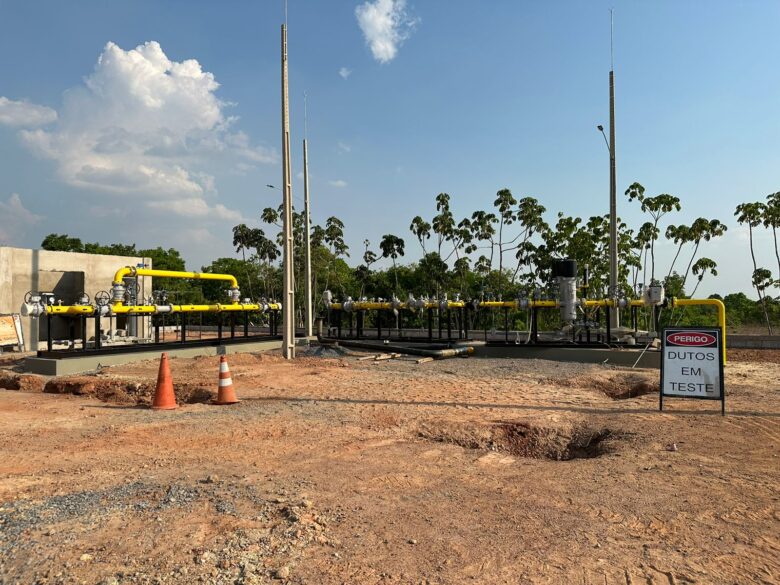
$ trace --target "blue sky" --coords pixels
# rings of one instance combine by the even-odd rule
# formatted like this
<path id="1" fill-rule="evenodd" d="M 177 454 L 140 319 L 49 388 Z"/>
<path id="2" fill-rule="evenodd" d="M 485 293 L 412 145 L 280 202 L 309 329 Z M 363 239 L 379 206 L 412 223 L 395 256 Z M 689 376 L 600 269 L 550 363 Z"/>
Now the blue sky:
<path id="1" fill-rule="evenodd" d="M 684 211 L 669 221 L 690 222 L 698 216 L 717 217 L 731 228 L 724 239 L 703 246 L 702 253 L 719 262 L 721 277 L 702 286 L 701 292 L 748 290 L 751 268 L 745 231 L 732 220 L 735 205 L 780 190 L 780 46 L 776 41 L 780 4 L 774 1 L 648 2 L 554 2 L 407 0 L 399 25 L 388 32 L 375 12 L 364 13 L 374 50 L 362 30 L 355 10 L 367 1 L 289 3 L 293 175 L 300 173 L 304 90 L 308 95 L 311 187 L 315 222 L 334 214 L 343 219 L 354 262 L 366 237 L 375 245 L 384 233 L 404 236 L 410 260 L 419 256 L 419 247 L 407 226 L 414 215 L 432 218 L 436 193 L 449 192 L 457 218 L 490 206 L 497 190 L 508 186 L 516 196 L 535 196 L 551 211 L 587 216 L 607 212 L 609 156 L 595 125 L 608 122 L 609 8 L 615 7 L 615 63 L 617 90 L 618 193 L 637 180 L 652 194 L 667 192 L 681 197 Z M 218 256 L 232 255 L 230 228 L 239 221 L 257 221 L 261 208 L 278 203 L 279 193 L 264 186 L 280 183 L 279 28 L 284 16 L 283 2 L 5 2 L 0 9 L 0 170 L 0 243 L 33 247 L 49 232 L 68 233 L 90 241 L 118 241 L 178 247 L 194 270 Z M 760 263 L 774 268 L 771 236 L 763 231 L 756 237 Z M 635 226 L 642 222 L 641 214 L 621 196 L 618 213 Z M 374 9 L 397 5 L 397 0 L 371 0 Z M 302 197 L 302 183 L 296 178 L 293 195 Z M 670 258 L 670 246 L 661 246 L 660 256 Z"/>

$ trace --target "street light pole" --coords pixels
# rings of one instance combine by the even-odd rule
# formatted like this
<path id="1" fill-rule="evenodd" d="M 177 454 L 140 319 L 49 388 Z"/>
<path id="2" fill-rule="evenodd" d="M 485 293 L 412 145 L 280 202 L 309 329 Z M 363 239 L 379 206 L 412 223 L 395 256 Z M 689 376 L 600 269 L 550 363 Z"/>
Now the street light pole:
<path id="1" fill-rule="evenodd" d="M 307 122 L 307 103 L 306 96 L 304 93 L 304 132 L 303 149 L 304 181 L 304 224 L 305 234 L 304 238 L 305 256 L 305 335 L 310 338 L 313 334 L 312 280 L 311 265 L 311 217 L 309 188 L 308 165 Z"/>
<path id="2" fill-rule="evenodd" d="M 610 236 L 609 245 L 610 267 L 610 294 L 614 297 L 618 294 L 618 258 L 616 192 L 616 165 L 615 142 L 615 103 L 614 80 L 613 41 L 613 11 L 610 9 L 610 50 L 611 68 L 609 74 L 610 108 L 610 138 L 608 142 L 610 153 Z M 614 306 L 610 314 L 611 328 L 614 332 L 620 323 L 618 308 Z"/>
<path id="3" fill-rule="evenodd" d="M 293 274 L 294 262 L 293 253 L 291 173 L 290 160 L 290 139 L 288 85 L 287 41 L 287 28 L 286 23 L 281 26 L 281 51 L 282 119 L 282 129 L 283 231 L 283 311 L 283 334 L 282 351 L 284 359 L 295 359 L 295 299 Z"/>

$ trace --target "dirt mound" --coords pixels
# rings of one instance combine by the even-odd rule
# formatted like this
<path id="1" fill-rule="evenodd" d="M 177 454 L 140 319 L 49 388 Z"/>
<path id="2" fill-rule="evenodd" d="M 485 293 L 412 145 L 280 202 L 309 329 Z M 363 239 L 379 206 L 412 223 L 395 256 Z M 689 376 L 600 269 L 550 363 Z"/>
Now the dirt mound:
<path id="1" fill-rule="evenodd" d="M 780 364 L 780 349 L 727 349 L 727 357 L 729 361 L 753 362 L 764 363 L 773 363 Z"/>
<path id="2" fill-rule="evenodd" d="M 562 379 L 555 379 L 550 381 L 558 386 L 584 388 L 596 390 L 615 400 L 627 399 L 658 392 L 660 385 L 657 379 L 643 374 L 631 372 L 605 374 L 591 374 Z"/>
<path id="3" fill-rule="evenodd" d="M 30 374 L 15 374 L 8 372 L 0 373 L 0 389 L 18 390 L 28 392 L 40 392 L 44 391 L 45 379 L 39 376 Z"/>
<path id="4" fill-rule="evenodd" d="M 131 382 L 119 379 L 103 379 L 95 377 L 84 376 L 80 377 L 55 378 L 46 383 L 43 391 L 47 393 L 53 393 L 91 396 L 105 402 L 121 404 L 150 404 L 155 390 L 155 384 Z M 188 404 L 209 402 L 216 397 L 216 392 L 198 384 L 174 384 L 174 391 L 178 403 Z"/>
<path id="5" fill-rule="evenodd" d="M 568 428 L 536 426 L 523 421 L 493 421 L 488 423 L 448 422 L 435 422 L 424 424 L 418 431 L 419 436 L 431 440 L 455 444 L 470 449 L 484 449 L 512 454 L 516 456 L 563 461 L 581 458 L 591 458 L 600 456 L 608 450 L 605 440 L 616 435 L 607 428 L 595 429 L 582 424 Z"/>

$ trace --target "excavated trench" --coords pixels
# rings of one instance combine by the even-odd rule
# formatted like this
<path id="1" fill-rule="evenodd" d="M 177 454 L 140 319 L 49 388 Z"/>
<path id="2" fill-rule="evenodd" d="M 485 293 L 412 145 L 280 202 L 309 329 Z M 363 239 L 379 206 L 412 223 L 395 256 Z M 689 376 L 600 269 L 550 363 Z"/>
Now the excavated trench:
<path id="1" fill-rule="evenodd" d="M 150 405 L 155 389 L 155 383 L 136 383 L 118 379 L 103 379 L 87 376 L 79 377 L 55 378 L 46 383 L 43 392 L 48 393 L 69 394 L 90 396 L 109 403 L 146 405 Z M 174 392 L 178 403 L 188 404 L 207 403 L 216 398 L 216 392 L 197 384 L 174 384 Z"/>
<path id="2" fill-rule="evenodd" d="M 619 434 L 607 428 L 597 428 L 584 424 L 567 427 L 549 427 L 535 425 L 527 422 L 498 420 L 487 423 L 436 421 L 425 423 L 418 429 L 418 436 L 433 441 L 455 444 L 465 448 L 503 452 L 520 457 L 560 461 L 595 458 L 610 452 Z"/>
<path id="3" fill-rule="evenodd" d="M 569 378 L 554 378 L 549 380 L 550 383 L 558 386 L 584 388 L 595 390 L 614 400 L 622 400 L 639 397 L 648 394 L 658 393 L 660 385 L 657 376 L 652 378 L 642 374 L 621 372 L 612 374 L 596 374 L 577 376 Z"/>

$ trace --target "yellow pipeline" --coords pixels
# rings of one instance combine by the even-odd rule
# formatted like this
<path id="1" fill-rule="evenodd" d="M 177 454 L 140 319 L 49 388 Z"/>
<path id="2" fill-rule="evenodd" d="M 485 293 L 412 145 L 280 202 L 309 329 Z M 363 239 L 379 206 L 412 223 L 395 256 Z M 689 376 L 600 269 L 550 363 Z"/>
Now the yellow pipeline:
<path id="1" fill-rule="evenodd" d="M 232 288 L 238 288 L 237 280 L 234 276 L 227 274 L 205 273 L 163 270 L 136 268 L 127 266 L 119 269 L 115 274 L 114 279 L 114 284 L 122 284 L 125 276 L 144 276 L 188 279 L 211 280 L 229 281 Z"/>
<path id="2" fill-rule="evenodd" d="M 208 312 L 224 312 L 257 311 L 262 310 L 262 306 L 257 304 L 237 304 L 191 305 L 160 305 L 166 309 L 163 313 Z M 46 314 L 63 315 L 93 315 L 96 307 L 89 305 L 50 305 L 45 307 Z M 111 308 L 111 314 L 153 314 L 158 313 L 158 306 L 152 305 L 140 305 L 130 306 L 113 304 Z M 268 303 L 268 310 L 279 311 L 281 306 L 277 303 Z"/>
<path id="3" fill-rule="evenodd" d="M 724 363 L 727 361 L 726 356 L 726 315 L 725 306 L 721 300 L 717 299 L 678 299 L 673 297 L 669 299 L 671 307 L 680 306 L 716 306 L 718 317 L 718 323 L 721 330 L 721 338 L 723 358 Z"/>
<path id="4" fill-rule="evenodd" d="M 360 301 L 354 301 L 351 305 L 351 311 L 366 310 L 391 310 L 395 308 L 405 309 L 410 308 L 406 302 L 395 304 L 388 302 Z M 458 308 L 462 308 L 466 306 L 465 301 L 446 301 L 446 305 L 448 309 Z M 333 310 L 343 310 L 344 303 L 335 302 L 330 304 L 329 308 Z M 440 308 L 440 302 L 426 302 L 423 308 Z"/>
<path id="5" fill-rule="evenodd" d="M 95 309 L 92 305 L 46 305 L 44 311 L 48 314 L 62 315 L 64 314 L 71 315 L 78 315 L 83 314 L 90 315 L 94 313 Z"/>

